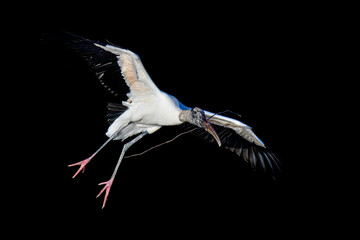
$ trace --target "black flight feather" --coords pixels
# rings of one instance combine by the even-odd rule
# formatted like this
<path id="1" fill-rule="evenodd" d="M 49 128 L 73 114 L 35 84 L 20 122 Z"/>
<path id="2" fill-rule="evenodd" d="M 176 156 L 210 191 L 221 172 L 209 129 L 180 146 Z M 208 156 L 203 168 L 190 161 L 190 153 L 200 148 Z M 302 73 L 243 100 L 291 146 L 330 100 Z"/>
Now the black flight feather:
<path id="1" fill-rule="evenodd" d="M 121 69 L 118 63 L 118 59 L 116 54 L 107 51 L 95 45 L 95 43 L 106 47 L 106 44 L 96 41 L 90 40 L 80 36 L 70 33 L 63 31 L 58 32 L 49 34 L 43 36 L 47 43 L 54 44 L 60 44 L 65 46 L 73 51 L 84 59 L 85 59 L 88 65 L 91 72 L 93 72 L 103 86 L 115 96 L 119 98 L 119 100 L 126 100 L 126 93 L 130 91 L 124 80 L 121 71 Z"/>
<path id="2" fill-rule="evenodd" d="M 239 156 L 249 164 L 255 170 L 259 170 L 266 173 L 270 175 L 274 178 L 277 178 L 281 173 L 282 166 L 278 158 L 272 152 L 268 147 L 264 148 L 248 141 L 239 135 L 233 130 L 229 128 L 213 124 L 215 131 L 222 134 L 218 135 L 221 141 L 223 147 L 233 152 Z M 196 135 L 201 137 L 210 142 L 216 142 L 212 136 L 202 129 L 197 129 L 199 130 L 192 132 Z"/>
<path id="3" fill-rule="evenodd" d="M 107 105 L 107 109 L 108 109 L 107 113 L 107 117 L 106 115 L 109 125 L 110 125 L 124 112 L 128 109 L 127 107 L 121 104 L 117 103 L 110 103 L 110 101 Z"/>

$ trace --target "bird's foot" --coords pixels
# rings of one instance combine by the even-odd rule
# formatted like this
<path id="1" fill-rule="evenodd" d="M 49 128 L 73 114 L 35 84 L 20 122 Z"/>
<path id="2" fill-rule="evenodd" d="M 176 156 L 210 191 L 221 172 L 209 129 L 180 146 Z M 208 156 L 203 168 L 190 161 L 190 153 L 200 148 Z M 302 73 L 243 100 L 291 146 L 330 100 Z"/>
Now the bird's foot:
<path id="1" fill-rule="evenodd" d="M 104 187 L 97 196 L 97 198 L 106 190 L 104 199 L 103 203 L 102 208 L 104 208 L 109 194 L 114 178 L 111 178 L 109 181 L 103 182 L 98 185 L 105 185 Z"/>
<path id="2" fill-rule="evenodd" d="M 77 171 L 73 176 L 72 178 L 75 178 L 80 171 L 82 170 L 83 174 L 85 170 L 85 167 L 88 163 L 93 157 L 95 155 L 92 155 L 92 156 L 82 161 L 69 165 L 68 166 L 68 167 L 72 167 L 75 166 L 80 165 L 79 169 Z"/>

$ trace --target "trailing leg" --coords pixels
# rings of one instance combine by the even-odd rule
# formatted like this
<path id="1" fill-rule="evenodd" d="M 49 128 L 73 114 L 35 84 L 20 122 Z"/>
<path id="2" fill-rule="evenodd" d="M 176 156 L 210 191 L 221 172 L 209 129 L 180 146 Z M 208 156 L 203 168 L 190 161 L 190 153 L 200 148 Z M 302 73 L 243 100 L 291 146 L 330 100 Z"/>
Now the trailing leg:
<path id="1" fill-rule="evenodd" d="M 68 165 L 68 167 L 71 167 L 80 165 L 79 169 L 77 171 L 73 176 L 72 178 L 75 178 L 80 171 L 84 172 L 85 171 L 85 167 L 96 154 L 112 140 L 117 136 L 117 132 L 116 134 L 114 134 L 110 137 L 107 140 L 97 151 L 88 158 L 79 162 L 72 164 Z"/>
<path id="2" fill-rule="evenodd" d="M 127 150 L 135 143 L 149 133 L 146 131 L 145 131 L 129 142 L 124 145 L 119 159 L 113 173 L 111 177 L 108 181 L 100 183 L 99 185 L 105 185 L 98 195 L 96 196 L 99 197 L 105 190 L 105 194 L 103 203 L 102 208 L 104 208 L 112 185 L 122 160 Z"/>

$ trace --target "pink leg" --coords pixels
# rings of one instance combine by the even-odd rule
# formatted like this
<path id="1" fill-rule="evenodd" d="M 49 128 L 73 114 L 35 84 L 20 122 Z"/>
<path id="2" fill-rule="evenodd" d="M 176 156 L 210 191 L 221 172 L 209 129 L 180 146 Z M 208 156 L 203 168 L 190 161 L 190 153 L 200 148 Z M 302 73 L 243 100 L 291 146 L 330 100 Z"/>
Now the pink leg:
<path id="1" fill-rule="evenodd" d="M 80 171 L 82 170 L 83 174 L 85 170 L 85 167 L 95 155 L 94 153 L 93 155 L 86 159 L 82 161 L 69 165 L 68 166 L 68 167 L 72 167 L 75 166 L 80 165 L 79 169 L 78 170 L 73 176 L 72 178 L 75 178 Z"/>
<path id="2" fill-rule="evenodd" d="M 102 208 L 104 208 L 110 191 L 113 181 L 116 175 L 120 165 L 125 153 L 128 149 L 131 146 L 140 139 L 147 134 L 148 134 L 147 132 L 143 132 L 135 138 L 129 142 L 125 144 L 122 151 L 119 159 L 112 175 L 112 176 L 109 181 L 100 183 L 99 185 L 105 185 L 104 187 L 97 196 L 98 197 L 106 190 Z"/>
<path id="3" fill-rule="evenodd" d="M 97 198 L 106 190 L 104 199 L 103 203 L 102 208 L 104 208 L 109 194 L 114 178 L 111 178 L 109 181 L 103 182 L 98 185 L 105 185 L 104 187 L 97 196 L 96 198 Z"/>
<path id="4" fill-rule="evenodd" d="M 93 155 L 86 159 L 82 161 L 69 165 L 68 166 L 68 167 L 72 167 L 75 166 L 80 165 L 79 169 L 78 170 L 74 175 L 72 178 L 75 178 L 80 171 L 83 170 L 83 172 L 85 171 L 85 167 L 96 154 L 108 143 L 117 135 L 115 134 L 109 138 Z"/>

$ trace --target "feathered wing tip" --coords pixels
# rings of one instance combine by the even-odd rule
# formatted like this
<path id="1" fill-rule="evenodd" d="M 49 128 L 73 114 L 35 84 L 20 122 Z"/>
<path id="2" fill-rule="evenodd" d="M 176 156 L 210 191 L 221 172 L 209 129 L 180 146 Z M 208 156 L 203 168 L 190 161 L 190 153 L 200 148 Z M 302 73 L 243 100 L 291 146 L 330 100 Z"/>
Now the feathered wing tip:
<path id="1" fill-rule="evenodd" d="M 59 30 L 59 31 L 44 33 L 40 36 L 40 43 L 52 45 L 71 50 L 84 59 L 87 63 L 91 72 L 93 72 L 105 89 L 106 89 L 114 96 L 121 100 L 126 100 L 126 93 L 130 91 L 124 81 L 118 61 L 117 55 L 105 50 L 97 46 L 105 46 L 106 44 L 88 39 L 68 32 Z"/>
<path id="2" fill-rule="evenodd" d="M 249 163 L 254 170 L 258 170 L 262 171 L 267 174 L 269 174 L 275 179 L 281 174 L 282 170 L 282 165 L 278 157 L 267 148 L 260 147 L 252 143 L 242 142 L 237 144 L 236 148 L 232 148 L 227 146 L 224 147 L 235 153 Z"/>
<path id="3" fill-rule="evenodd" d="M 241 136 L 237 134 L 234 130 L 216 125 L 213 126 L 219 137 L 222 143 L 223 147 L 233 152 L 246 161 L 255 170 L 259 170 L 263 172 L 272 176 L 272 178 L 276 180 L 282 173 L 282 164 L 278 157 L 266 146 L 263 147 L 256 144 L 248 141 Z M 210 142 L 214 142 L 213 137 L 205 131 L 198 129 L 193 133 L 201 137 Z"/>

